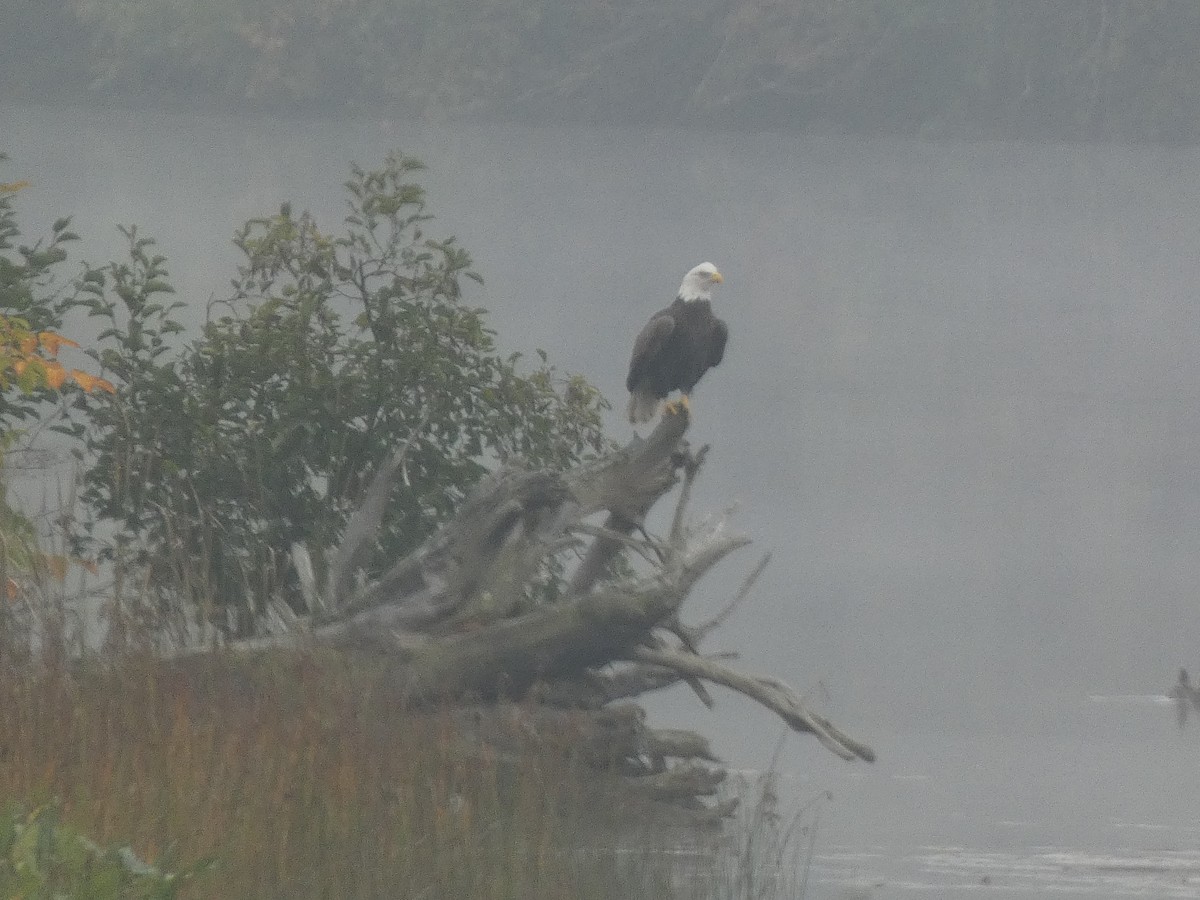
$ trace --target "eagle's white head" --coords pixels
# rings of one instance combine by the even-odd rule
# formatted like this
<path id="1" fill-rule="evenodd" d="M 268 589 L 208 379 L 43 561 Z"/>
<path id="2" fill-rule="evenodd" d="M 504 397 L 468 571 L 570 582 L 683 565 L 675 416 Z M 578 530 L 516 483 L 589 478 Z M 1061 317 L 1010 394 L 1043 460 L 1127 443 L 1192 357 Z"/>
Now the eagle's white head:
<path id="1" fill-rule="evenodd" d="M 680 287 L 678 296 L 684 300 L 711 299 L 711 293 L 713 286 L 723 282 L 723 277 L 714 265 L 710 262 L 704 262 L 690 270 L 684 277 Z"/>

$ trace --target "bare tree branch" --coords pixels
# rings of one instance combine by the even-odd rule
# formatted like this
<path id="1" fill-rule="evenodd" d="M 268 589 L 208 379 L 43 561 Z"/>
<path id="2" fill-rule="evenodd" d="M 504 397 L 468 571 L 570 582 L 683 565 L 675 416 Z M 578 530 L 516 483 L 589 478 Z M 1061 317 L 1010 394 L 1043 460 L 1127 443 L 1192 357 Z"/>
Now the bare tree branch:
<path id="1" fill-rule="evenodd" d="M 719 763 L 723 762 L 712 751 L 708 739 L 692 731 L 673 729 L 646 729 L 643 733 L 641 751 L 653 760 L 657 760 L 660 767 L 664 764 L 660 761 L 667 756 L 684 759 L 700 759 L 710 762 Z"/>
<path id="2" fill-rule="evenodd" d="M 762 557 L 756 566 L 747 576 L 731 601 L 710 620 L 690 629 L 695 641 L 701 640 L 725 622 L 741 603 L 745 601 L 755 583 L 770 562 L 772 554 L 768 551 Z"/>
<path id="3" fill-rule="evenodd" d="M 727 771 L 719 769 L 714 770 L 698 764 L 686 763 L 638 779 L 637 782 L 651 797 L 672 800 L 714 795 L 727 776 Z"/>
<path id="4" fill-rule="evenodd" d="M 797 693 L 785 684 L 773 679 L 742 674 L 714 661 L 688 653 L 637 647 L 632 650 L 630 657 L 640 662 L 666 667 L 722 685 L 750 697 L 780 716 L 793 730 L 812 733 L 822 744 L 842 758 L 848 760 L 858 758 L 873 762 L 876 756 L 871 748 L 843 734 L 827 720 L 808 711 Z"/>
<path id="5" fill-rule="evenodd" d="M 710 448 L 706 443 L 684 463 L 684 479 L 679 499 L 674 513 L 670 535 L 670 544 L 676 545 L 682 542 L 686 510 L 691 498 L 692 489 L 699 472 Z"/>
<path id="6" fill-rule="evenodd" d="M 594 502 L 611 511 L 604 527 L 611 535 L 597 539 L 572 577 L 568 588 L 573 593 L 582 593 L 592 588 L 605 574 L 625 543 L 623 539 L 641 526 L 648 511 L 676 482 L 676 469 L 681 465 L 686 468 L 690 458 L 681 440 L 690 418 L 685 410 L 666 412 L 646 442 L 635 440 L 617 456 L 597 467 L 588 466 L 569 479 L 573 493 L 587 510 Z M 594 486 L 592 479 L 597 475 L 604 475 Z"/>
<path id="7" fill-rule="evenodd" d="M 671 572 L 649 575 L 569 599 L 468 632 L 447 636 L 414 653 L 398 673 L 404 690 L 414 699 L 450 698 L 469 690 L 487 696 L 508 693 L 519 697 L 536 680 L 574 673 L 625 657 L 629 649 L 678 608 L 696 581 L 728 554 L 749 542 L 744 536 L 727 534 L 722 527 L 715 527 L 680 559 Z"/>
<path id="8" fill-rule="evenodd" d="M 385 513 L 396 474 L 400 471 L 409 451 L 428 424 L 432 411 L 427 408 L 407 439 L 378 470 L 364 491 L 359 505 L 346 524 L 341 543 L 328 557 L 328 571 L 324 596 L 329 606 L 336 608 L 341 605 L 348 596 L 355 567 L 361 563 L 370 547 L 370 542 L 376 535 Z"/>

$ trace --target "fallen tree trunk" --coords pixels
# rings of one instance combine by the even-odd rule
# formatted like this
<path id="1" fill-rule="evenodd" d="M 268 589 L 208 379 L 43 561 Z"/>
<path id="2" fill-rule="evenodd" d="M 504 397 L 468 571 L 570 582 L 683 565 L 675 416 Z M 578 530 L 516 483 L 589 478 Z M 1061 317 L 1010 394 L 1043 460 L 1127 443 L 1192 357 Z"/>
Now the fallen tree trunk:
<path id="1" fill-rule="evenodd" d="M 796 731 L 810 734 L 842 759 L 874 760 L 873 750 L 806 708 L 797 692 L 774 678 L 739 673 L 722 658 L 699 654 L 698 646 L 748 594 L 767 557 L 755 567 L 724 613 L 692 629 L 682 624 L 683 606 L 693 586 L 727 556 L 750 541 L 729 530 L 724 517 L 689 526 L 687 506 L 707 448 L 692 453 L 683 439 L 689 422 L 686 410 L 666 413 L 650 436 L 567 472 L 503 469 L 481 484 L 457 516 L 413 553 L 355 589 L 355 568 L 379 525 L 404 448 L 379 470 L 347 527 L 342 545 L 326 554 L 327 575 L 319 591 L 306 549 L 294 548 L 295 562 L 314 613 L 283 635 L 241 644 L 244 649 L 309 643 L 387 655 L 390 685 L 408 705 L 459 705 L 458 725 L 475 739 L 504 750 L 537 736 L 597 767 L 624 774 L 631 788 L 664 802 L 679 803 L 705 817 L 729 815 L 732 803 L 705 804 L 699 799 L 714 794 L 725 775 L 703 736 L 692 732 L 649 730 L 632 698 L 684 681 L 710 706 L 706 684 L 720 684 L 765 706 Z M 655 538 L 644 531 L 646 514 L 683 478 L 668 536 Z M 534 588 L 553 561 L 564 563 L 573 555 L 579 559 L 552 601 L 538 600 Z M 587 521 L 603 513 L 603 525 Z"/>
<path id="2" fill-rule="evenodd" d="M 692 584 L 726 554 L 750 541 L 738 535 L 715 538 L 682 561 L 671 575 L 658 574 L 629 583 L 618 584 L 537 609 L 527 614 L 498 622 L 488 627 L 451 636 L 425 645 L 413 653 L 398 675 L 404 687 L 414 699 L 437 699 L 474 691 L 491 698 L 499 692 L 521 697 L 536 680 L 577 674 L 624 657 L 661 622 L 676 613 Z"/>

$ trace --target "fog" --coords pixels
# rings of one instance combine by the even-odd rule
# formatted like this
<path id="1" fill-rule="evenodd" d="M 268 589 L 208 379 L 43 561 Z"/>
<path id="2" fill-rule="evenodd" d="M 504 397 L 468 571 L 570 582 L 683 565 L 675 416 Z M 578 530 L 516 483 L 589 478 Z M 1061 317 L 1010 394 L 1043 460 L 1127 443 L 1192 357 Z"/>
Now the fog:
<path id="1" fill-rule="evenodd" d="M 553 361 L 587 376 L 612 400 L 611 435 L 625 439 L 623 380 L 633 336 L 649 314 L 668 303 L 684 271 L 706 259 L 726 275 L 713 303 L 732 331 L 725 362 L 698 386 L 690 440 L 713 445 L 693 510 L 715 512 L 737 502 L 736 525 L 756 541 L 699 588 L 687 611 L 696 620 L 722 605 L 764 549 L 775 557 L 748 603 L 713 642 L 740 651 L 745 669 L 771 672 L 808 692 L 840 725 L 876 746 L 884 760 L 900 734 L 920 732 L 956 739 L 1002 734 L 1033 746 L 1037 740 L 1174 739 L 1170 709 L 1116 722 L 1088 712 L 1088 696 L 1160 694 L 1180 664 L 1200 665 L 1200 477 L 1200 305 L 1200 151 L 1139 146 L 1034 145 L 641 130 L 412 125 L 393 121 L 282 121 L 6 107 L 0 109 L 7 178 L 29 179 L 21 220 L 33 231 L 68 212 L 85 241 L 78 255 L 100 262 L 121 250 L 114 223 L 133 223 L 158 238 L 192 322 L 232 275 L 234 226 L 289 199 L 332 230 L 343 216 L 340 188 L 352 160 L 370 167 L 395 148 L 426 160 L 432 234 L 456 234 L 486 280 L 469 299 L 489 308 L 506 349 L 545 348 Z M 653 701 L 658 722 L 687 722 L 713 733 L 719 752 L 746 766 L 766 764 L 780 726 L 745 701 L 722 694 L 712 715 L 682 690 Z M 809 742 L 794 740 L 788 758 L 803 767 L 830 766 Z"/>

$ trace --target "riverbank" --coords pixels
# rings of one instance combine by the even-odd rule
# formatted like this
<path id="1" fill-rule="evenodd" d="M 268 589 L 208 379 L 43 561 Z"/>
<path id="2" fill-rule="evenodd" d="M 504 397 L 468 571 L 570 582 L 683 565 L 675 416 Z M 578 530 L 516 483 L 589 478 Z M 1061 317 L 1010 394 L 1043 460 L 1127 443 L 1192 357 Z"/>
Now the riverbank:
<path id="1" fill-rule="evenodd" d="M 138 16 L 110 0 L 62 0 L 47 4 L 22 1 L 0 9 L 0 80 L 10 101 L 41 102 L 79 99 L 133 106 L 280 115 L 353 113 L 429 120 L 906 135 L 1189 143 L 1200 137 L 1200 126 L 1192 114 L 1200 78 L 1200 7 L 1178 3 L 1045 2 L 1041 0 L 852 0 L 823 4 L 783 4 L 752 0 L 658 1 L 634 4 L 573 0 L 498 0 L 489 4 L 419 0 L 350 0 L 297 3 L 285 0 L 238 6 L 210 0 L 181 5 L 165 0 L 141 0 Z"/>
<path id="2" fill-rule="evenodd" d="M 366 667 L 340 655 L 290 654 L 250 662 L 222 655 L 181 665 L 160 663 L 137 651 L 66 665 L 58 654 L 36 662 L 8 647 L 0 657 L 0 735 L 0 798 L 58 806 L 63 823 L 103 845 L 126 844 L 147 863 L 197 872 L 180 897 L 312 897 L 541 898 L 696 897 L 699 884 L 713 897 L 731 896 L 729 859 L 680 852 L 682 831 L 654 826 L 645 809 L 634 809 L 596 773 L 548 748 L 514 757 L 464 743 L 448 717 L 404 711 Z M 770 830 L 762 820 L 755 840 L 766 844 Z"/>

